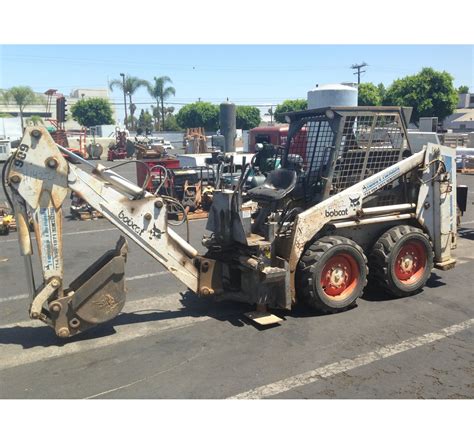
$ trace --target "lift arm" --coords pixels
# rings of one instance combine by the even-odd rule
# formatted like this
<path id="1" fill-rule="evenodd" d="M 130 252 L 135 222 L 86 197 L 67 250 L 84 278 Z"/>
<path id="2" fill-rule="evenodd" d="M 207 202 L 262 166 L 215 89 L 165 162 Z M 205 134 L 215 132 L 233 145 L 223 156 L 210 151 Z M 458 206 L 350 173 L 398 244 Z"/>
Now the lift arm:
<path id="1" fill-rule="evenodd" d="M 55 328 L 56 334 L 62 337 L 68 337 L 99 323 L 110 320 L 119 313 L 125 303 L 124 270 L 127 253 L 127 244 L 122 236 L 115 249 L 106 253 L 65 289 L 63 279 L 62 224 L 62 204 L 69 192 L 73 191 L 94 208 L 193 291 L 199 292 L 199 259 L 197 251 L 167 225 L 166 196 L 155 196 L 101 165 L 96 166 L 78 157 L 90 172 L 67 162 L 48 132 L 43 128 L 27 128 L 15 157 L 11 159 L 7 173 L 7 182 L 12 192 L 12 200 L 18 224 L 20 251 L 25 258 L 28 284 L 32 301 L 30 312 L 32 318 L 41 320 Z M 41 263 L 43 282 L 40 286 L 35 285 L 31 257 L 33 251 L 28 226 L 28 211 L 32 217 Z M 66 151 L 68 157 L 75 154 Z"/>
<path id="2" fill-rule="evenodd" d="M 454 267 L 455 261 L 451 256 L 451 250 L 455 244 L 456 232 L 456 185 L 455 152 L 451 148 L 429 143 L 423 150 L 375 174 L 308 209 L 297 216 L 293 229 L 291 250 L 289 262 L 290 266 L 292 297 L 296 296 L 294 282 L 297 265 L 307 243 L 328 223 L 338 226 L 359 226 L 380 221 L 383 216 L 388 220 L 415 219 L 429 234 L 434 246 L 435 264 L 438 268 Z M 363 209 L 363 199 L 404 175 L 412 172 L 418 175 L 419 185 L 417 204 L 404 204 Z"/>

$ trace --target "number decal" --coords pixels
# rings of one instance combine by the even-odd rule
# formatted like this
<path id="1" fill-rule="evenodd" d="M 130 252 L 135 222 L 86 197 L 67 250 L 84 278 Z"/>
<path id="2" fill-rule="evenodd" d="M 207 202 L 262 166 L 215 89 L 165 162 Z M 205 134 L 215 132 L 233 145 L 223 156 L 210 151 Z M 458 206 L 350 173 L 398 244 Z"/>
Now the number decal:
<path id="1" fill-rule="evenodd" d="M 25 144 L 21 144 L 18 149 L 15 158 L 14 165 L 18 167 L 23 167 L 24 163 L 23 161 L 26 159 L 27 153 L 29 149 L 29 146 Z"/>

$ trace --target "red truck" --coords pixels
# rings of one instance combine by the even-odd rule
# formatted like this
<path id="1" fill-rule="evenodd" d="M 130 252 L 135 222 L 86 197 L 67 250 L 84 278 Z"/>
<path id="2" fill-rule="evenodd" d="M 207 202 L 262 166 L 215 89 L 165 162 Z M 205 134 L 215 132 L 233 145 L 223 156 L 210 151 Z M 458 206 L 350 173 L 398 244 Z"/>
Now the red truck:
<path id="1" fill-rule="evenodd" d="M 286 142 L 288 134 L 288 125 L 280 125 L 282 126 L 261 127 L 257 127 L 249 130 L 249 152 L 255 153 L 255 145 L 258 143 L 266 143 L 274 145 L 284 145 Z"/>

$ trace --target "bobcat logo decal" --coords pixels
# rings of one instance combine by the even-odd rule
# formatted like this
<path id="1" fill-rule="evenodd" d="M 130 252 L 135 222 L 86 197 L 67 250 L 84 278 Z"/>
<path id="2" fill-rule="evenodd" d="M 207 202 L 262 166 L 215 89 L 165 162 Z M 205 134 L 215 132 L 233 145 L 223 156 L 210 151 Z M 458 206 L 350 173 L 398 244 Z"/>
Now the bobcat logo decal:
<path id="1" fill-rule="evenodd" d="M 354 207 L 358 207 L 360 204 L 360 196 L 355 197 L 357 198 L 351 198 L 349 195 L 350 205 L 350 206 L 354 208 Z"/>
<path id="2" fill-rule="evenodd" d="M 147 232 L 150 234 L 150 240 L 152 236 L 153 237 L 157 239 L 160 239 L 162 234 L 164 234 L 164 232 L 162 231 L 153 224 L 153 228 Z"/>

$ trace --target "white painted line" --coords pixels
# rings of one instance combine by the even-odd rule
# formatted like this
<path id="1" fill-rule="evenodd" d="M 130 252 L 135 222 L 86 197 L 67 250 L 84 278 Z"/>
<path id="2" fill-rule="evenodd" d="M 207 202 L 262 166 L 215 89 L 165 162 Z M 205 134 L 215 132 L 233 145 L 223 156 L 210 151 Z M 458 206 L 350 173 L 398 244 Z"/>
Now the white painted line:
<path id="1" fill-rule="evenodd" d="M 29 297 L 29 295 L 27 294 L 21 294 L 19 295 L 11 296 L 3 298 L 0 299 L 0 303 L 12 301 L 25 299 Z"/>
<path id="2" fill-rule="evenodd" d="M 168 271 L 159 271 L 161 272 L 150 273 L 139 275 L 134 276 L 126 278 L 125 279 L 126 282 L 130 281 L 150 278 L 158 276 L 165 275 L 171 273 Z M 18 300 L 26 299 L 30 297 L 28 294 L 19 294 L 21 295 L 9 296 L 4 298 L 0 298 L 0 303 Z"/>
<path id="3" fill-rule="evenodd" d="M 438 341 L 474 326 L 474 318 L 462 322 L 451 326 L 438 331 L 430 333 L 403 341 L 402 342 L 381 347 L 371 352 L 359 355 L 353 359 L 346 359 L 291 377 L 235 395 L 230 399 L 260 399 L 278 395 L 296 388 L 310 384 L 320 380 L 325 379 L 386 358 Z"/>
<path id="4" fill-rule="evenodd" d="M 93 230 L 88 230 L 72 232 L 63 233 L 63 236 L 69 236 L 95 233 L 104 232 L 116 230 L 120 231 L 118 228 L 114 227 L 112 228 L 101 229 Z M 0 243 L 16 242 L 19 240 L 16 238 L 14 239 L 2 240 Z M 204 220 L 202 219 L 193 219 L 188 222 L 198 222 Z M 30 238 L 35 241 L 35 239 L 34 235 Z"/>
<path id="5" fill-rule="evenodd" d="M 150 298 L 127 303 L 125 307 L 125 313 L 151 311 L 176 312 L 176 317 L 139 323 L 135 322 L 130 324 L 114 325 L 115 333 L 108 336 L 83 341 L 71 342 L 66 341 L 60 346 L 53 345 L 48 347 L 38 346 L 26 348 L 19 344 L 12 344 L 0 345 L 0 354 L 2 358 L 0 362 L 0 371 L 19 366 L 94 350 L 157 334 L 163 332 L 187 327 L 211 319 L 209 316 L 183 315 L 183 306 L 180 301 L 180 296 L 177 292 L 166 296 Z M 39 321 L 27 321 L 19 323 L 1 326 L 3 330 L 11 328 L 31 328 L 36 327 L 50 329 L 50 334 L 54 336 L 54 331 Z M 36 334 L 32 332 L 32 337 Z"/>
<path id="6" fill-rule="evenodd" d="M 103 232 L 118 230 L 118 229 L 114 227 L 115 228 L 110 228 L 94 230 L 89 230 L 73 232 L 63 233 L 63 236 L 70 236 L 83 234 L 87 234 Z M 3 243 L 12 242 L 16 242 L 19 240 L 17 238 L 13 239 L 4 240 Z M 32 240 L 36 240 L 36 239 L 33 235 L 31 238 Z"/>
<path id="7" fill-rule="evenodd" d="M 130 281 L 149 278 L 163 275 L 170 274 L 170 272 L 168 271 L 159 271 L 161 272 L 150 273 L 129 277 L 124 280 L 129 281 Z"/>
<path id="8" fill-rule="evenodd" d="M 66 233 L 63 233 L 63 236 L 67 236 L 83 234 L 88 234 L 92 233 L 105 232 L 109 231 L 118 230 L 118 229 L 114 227 L 112 228 L 101 229 L 93 230 L 89 230 Z"/>
<path id="9" fill-rule="evenodd" d="M 474 223 L 474 220 L 467 221 L 463 221 L 461 218 L 461 226 L 460 226 L 462 229 L 463 225 L 469 225 Z"/>

